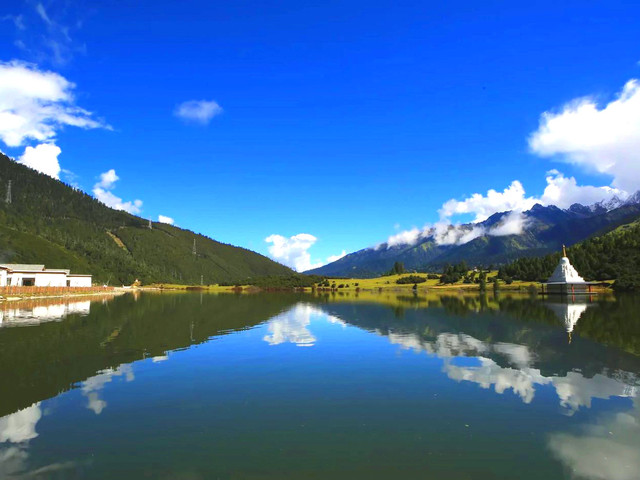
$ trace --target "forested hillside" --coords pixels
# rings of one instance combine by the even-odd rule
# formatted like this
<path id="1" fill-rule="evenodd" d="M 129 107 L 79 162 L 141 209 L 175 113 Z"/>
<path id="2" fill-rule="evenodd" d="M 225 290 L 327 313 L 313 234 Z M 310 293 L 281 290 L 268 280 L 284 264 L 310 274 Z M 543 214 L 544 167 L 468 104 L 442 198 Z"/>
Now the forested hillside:
<path id="1" fill-rule="evenodd" d="M 205 236 L 172 226 L 154 222 L 149 230 L 147 220 L 108 207 L 82 192 L 15 162 L 0 153 L 0 263 L 33 263 L 44 264 L 51 268 L 71 268 L 74 272 L 94 274 L 94 281 L 129 284 L 137 278 L 144 283 L 165 282 L 199 284 L 201 280 L 206 284 L 235 281 L 257 276 L 292 274 L 290 269 L 252 251 L 217 242 Z M 11 204 L 4 201 L 9 180 L 12 185 Z M 192 254 L 194 239 L 196 243 L 196 254 Z"/>
<path id="2" fill-rule="evenodd" d="M 640 220 L 636 222 L 621 226 L 606 234 L 590 238 L 567 249 L 567 255 L 573 265 L 585 280 L 611 280 L 616 279 L 616 288 L 623 290 L 640 288 L 640 231 Z M 504 279 L 510 278 L 529 281 L 546 281 L 558 264 L 561 254 L 557 253 L 536 258 L 522 258 L 502 267 L 498 275 Z"/>

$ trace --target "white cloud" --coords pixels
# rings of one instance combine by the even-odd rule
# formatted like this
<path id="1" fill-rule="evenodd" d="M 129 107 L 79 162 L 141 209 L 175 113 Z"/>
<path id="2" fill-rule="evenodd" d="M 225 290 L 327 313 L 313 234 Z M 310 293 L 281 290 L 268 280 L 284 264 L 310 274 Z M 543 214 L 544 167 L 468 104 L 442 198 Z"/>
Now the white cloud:
<path id="1" fill-rule="evenodd" d="M 595 99 L 590 97 L 573 100 L 564 106 L 559 113 L 547 112 L 542 114 L 539 128 L 529 137 L 529 146 L 534 153 L 545 157 L 558 156 L 565 161 L 585 167 L 590 170 L 609 175 L 613 178 L 613 186 L 629 191 L 634 191 L 640 188 L 640 81 L 633 79 L 626 83 L 618 97 L 600 108 Z"/>
<path id="2" fill-rule="evenodd" d="M 58 158 L 62 150 L 58 146 L 52 143 L 44 143 L 38 145 L 35 147 L 27 146 L 22 156 L 18 159 L 18 163 L 22 164 L 40 172 L 48 175 L 58 180 L 61 169 Z"/>
<path id="3" fill-rule="evenodd" d="M 480 222 L 485 220 L 494 213 L 512 210 L 526 210 L 532 207 L 538 201 L 532 197 L 526 198 L 523 186 L 518 180 L 514 180 L 502 193 L 490 188 L 485 197 L 477 192 L 462 201 L 452 199 L 444 203 L 439 211 L 441 219 L 447 219 L 453 216 L 463 214 L 475 214 L 474 223 Z"/>
<path id="4" fill-rule="evenodd" d="M 119 178 L 116 173 L 115 169 L 111 169 L 106 172 L 100 174 L 100 181 L 95 185 L 101 188 L 110 189 L 114 187 Z"/>
<path id="5" fill-rule="evenodd" d="M 412 229 L 400 232 L 396 234 L 389 237 L 387 241 L 388 248 L 400 245 L 411 244 L 415 244 L 423 233 L 423 230 L 413 227 Z"/>
<path id="6" fill-rule="evenodd" d="M 44 22 L 48 25 L 52 25 L 52 21 L 49 17 L 42 3 L 38 3 L 35 8 L 37 13 Z"/>
<path id="7" fill-rule="evenodd" d="M 421 239 L 432 236 L 439 245 L 463 244 L 483 235 L 498 236 L 520 234 L 526 227 L 526 217 L 522 214 L 538 203 L 544 205 L 554 205 L 560 208 L 567 208 L 575 203 L 586 205 L 628 196 L 627 191 L 607 186 L 579 185 L 574 177 L 566 177 L 558 170 L 550 170 L 546 177 L 547 185 L 541 197 L 527 196 L 521 181 L 515 180 L 501 192 L 491 189 L 485 195 L 476 193 L 462 200 L 451 199 L 444 203 L 439 211 L 441 220 L 432 225 L 427 224 L 423 229 L 414 228 L 391 235 L 387 241 L 387 248 L 399 245 L 413 245 Z M 487 219 L 493 214 L 507 211 L 511 212 L 489 229 L 477 224 Z M 454 224 L 453 220 L 460 215 L 473 215 L 471 223 L 466 225 Z"/>
<path id="8" fill-rule="evenodd" d="M 577 185 L 577 180 L 573 177 L 566 177 L 557 170 L 551 170 L 546 177 L 547 185 L 541 198 L 540 203 L 546 205 L 554 205 L 560 208 L 567 208 L 576 202 L 585 205 L 590 205 L 602 201 L 610 200 L 617 196 L 624 199 L 628 194 L 626 191 L 606 186 L 599 187 L 587 185 Z"/>
<path id="9" fill-rule="evenodd" d="M 521 211 L 513 211 L 503 217 L 499 223 L 488 231 L 489 235 L 497 236 L 516 235 L 522 233 L 526 223 L 526 219 Z"/>
<path id="10" fill-rule="evenodd" d="M 192 100 L 181 103 L 175 110 L 174 114 L 181 119 L 202 124 L 206 124 L 210 122 L 213 117 L 220 114 L 224 111 L 217 102 L 204 100 Z"/>
<path id="11" fill-rule="evenodd" d="M 54 138 L 57 131 L 65 126 L 73 126 L 87 129 L 100 128 L 111 128 L 103 123 L 93 118 L 91 113 L 75 105 L 72 91 L 76 86 L 57 73 L 39 70 L 36 66 L 18 61 L 0 63 L 0 138 L 8 147 L 16 147 L 22 145 L 28 140 L 34 140 L 38 142 L 46 142 Z"/>
<path id="12" fill-rule="evenodd" d="M 336 255 L 332 255 L 328 257 L 327 258 L 327 263 L 331 263 L 337 261 L 347 255 L 346 250 L 342 250 L 342 251 L 340 254 Z"/>
<path id="13" fill-rule="evenodd" d="M 321 266 L 321 264 L 312 264 L 311 260 L 311 256 L 308 249 L 316 243 L 317 238 L 309 234 L 301 233 L 288 238 L 275 234 L 271 235 L 265 239 L 265 242 L 273 244 L 267 248 L 271 256 L 275 260 L 300 272 Z"/>
<path id="14" fill-rule="evenodd" d="M 317 242 L 317 238 L 311 234 L 301 233 L 288 238 L 274 233 L 265 239 L 265 242 L 273 244 L 267 248 L 271 257 L 275 260 L 299 272 L 317 268 L 337 260 L 346 255 L 345 249 L 338 255 L 329 256 L 325 263 L 320 260 L 311 261 L 311 255 L 308 250 Z"/>
<path id="15" fill-rule="evenodd" d="M 162 215 L 158 215 L 158 221 L 161 223 L 172 225 L 174 224 L 174 219 L 170 217 Z"/>
<path id="16" fill-rule="evenodd" d="M 96 199 L 97 199 L 106 205 L 117 210 L 122 210 L 134 214 L 140 214 L 143 202 L 138 199 L 131 201 L 123 201 L 123 199 L 114 195 L 111 191 L 115 186 L 115 184 L 119 178 L 113 168 L 108 171 L 100 174 L 100 181 L 94 185 L 93 192 Z"/>

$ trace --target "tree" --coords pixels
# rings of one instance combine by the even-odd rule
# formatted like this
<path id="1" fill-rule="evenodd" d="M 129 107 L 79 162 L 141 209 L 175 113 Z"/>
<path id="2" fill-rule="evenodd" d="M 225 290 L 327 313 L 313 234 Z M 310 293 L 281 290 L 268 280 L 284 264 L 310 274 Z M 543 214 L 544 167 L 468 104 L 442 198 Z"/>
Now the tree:
<path id="1" fill-rule="evenodd" d="M 392 271 L 392 274 L 401 274 L 405 272 L 405 268 L 403 262 L 396 261 L 394 264 Z"/>

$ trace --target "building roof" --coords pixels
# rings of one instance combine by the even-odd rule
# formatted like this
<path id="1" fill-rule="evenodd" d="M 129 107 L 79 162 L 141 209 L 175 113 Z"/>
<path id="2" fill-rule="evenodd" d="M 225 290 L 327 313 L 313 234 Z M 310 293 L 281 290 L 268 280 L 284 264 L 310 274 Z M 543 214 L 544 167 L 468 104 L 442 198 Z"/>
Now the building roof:
<path id="1" fill-rule="evenodd" d="M 69 277 L 92 277 L 92 275 L 90 274 L 68 274 Z"/>
<path id="2" fill-rule="evenodd" d="M 66 269 L 44 269 L 43 273 L 63 273 L 67 275 L 71 274 L 70 273 L 70 270 Z"/>
<path id="3" fill-rule="evenodd" d="M 44 271 L 46 265 L 32 264 L 0 264 L 0 268 L 8 270 L 26 272 L 34 272 L 38 271 L 39 272 Z"/>

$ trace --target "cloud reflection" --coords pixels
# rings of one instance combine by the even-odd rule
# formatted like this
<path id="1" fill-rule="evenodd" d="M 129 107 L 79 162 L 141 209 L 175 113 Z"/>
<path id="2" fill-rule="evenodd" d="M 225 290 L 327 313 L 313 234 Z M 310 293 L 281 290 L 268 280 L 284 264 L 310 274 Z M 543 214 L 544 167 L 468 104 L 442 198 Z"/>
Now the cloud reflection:
<path id="1" fill-rule="evenodd" d="M 107 405 L 106 401 L 100 398 L 100 393 L 106 384 L 112 381 L 113 377 L 124 376 L 127 382 L 132 382 L 135 378 L 131 365 L 127 364 L 123 364 L 116 369 L 108 369 L 104 370 L 97 375 L 89 378 L 82 383 L 82 394 L 86 396 L 88 400 L 87 408 L 91 410 L 97 415 L 101 413 Z"/>
<path id="2" fill-rule="evenodd" d="M 390 333 L 388 336 L 391 343 L 416 351 L 423 351 L 444 359 L 443 371 L 450 378 L 457 381 L 469 381 L 477 384 L 483 388 L 493 388 L 499 395 L 510 389 L 526 403 L 530 403 L 534 399 L 536 387 L 544 385 L 552 385 L 558 396 L 560 405 L 572 413 L 583 407 L 590 408 L 593 398 L 606 399 L 612 397 L 636 397 L 638 388 L 617 379 L 599 373 L 590 378 L 585 377 L 579 372 L 568 372 L 565 377 L 554 376 L 544 377 L 539 369 L 532 367 L 536 357 L 527 346 L 509 343 L 490 344 L 464 334 L 445 333 L 438 335 L 435 341 L 426 341 L 414 334 L 398 334 Z M 480 365 L 473 366 L 457 365 L 453 359 L 457 357 L 476 357 Z M 504 367 L 488 356 L 493 353 L 505 359 L 512 367 Z M 633 374 L 627 380 L 635 384 L 638 380 Z"/>
<path id="3" fill-rule="evenodd" d="M 634 408 L 628 412 L 601 415 L 594 423 L 583 425 L 578 433 L 555 433 L 550 435 L 548 442 L 548 447 L 559 460 L 572 471 L 573 475 L 580 478 L 595 480 L 637 480 L 640 470 L 640 403 L 636 397 L 634 401 Z"/>
<path id="4" fill-rule="evenodd" d="M 40 401 L 34 405 L 1 418 L 0 419 L 0 443 L 6 442 L 13 443 L 22 443 L 37 437 L 36 425 L 43 415 L 40 406 Z"/>
<path id="5" fill-rule="evenodd" d="M 268 329 L 271 334 L 264 336 L 263 340 L 272 345 L 276 345 L 284 343 L 293 343 L 299 346 L 313 346 L 316 340 L 315 336 L 307 329 L 311 322 L 311 318 L 313 314 L 318 314 L 318 310 L 309 305 L 303 304 L 299 304 L 289 310 L 275 317 L 269 322 Z"/>

